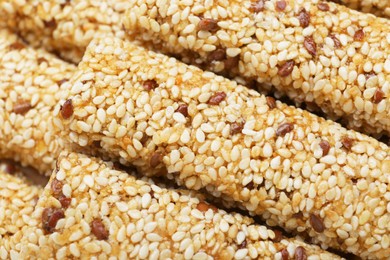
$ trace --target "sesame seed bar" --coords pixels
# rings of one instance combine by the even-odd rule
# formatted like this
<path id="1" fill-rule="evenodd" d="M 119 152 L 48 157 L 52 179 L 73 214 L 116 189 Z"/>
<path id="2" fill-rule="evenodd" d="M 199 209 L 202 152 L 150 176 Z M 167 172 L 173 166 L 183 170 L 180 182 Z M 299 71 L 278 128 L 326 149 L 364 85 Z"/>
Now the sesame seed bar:
<path id="1" fill-rule="evenodd" d="M 307 112 L 284 104 L 222 77 L 182 63 L 173 58 L 152 52 L 115 38 L 106 38 L 92 41 L 72 80 L 68 94 L 62 98 L 71 112 L 64 118 L 61 109 L 57 108 L 55 123 L 63 132 L 64 138 L 83 147 L 97 144 L 108 154 L 133 164 L 146 176 L 163 175 L 190 189 L 204 188 L 215 197 L 226 197 L 239 203 L 251 213 L 262 216 L 270 226 L 278 225 L 289 231 L 306 232 L 317 243 L 363 256 L 384 257 L 390 253 L 389 243 L 390 197 L 389 187 L 390 169 L 390 150 L 386 145 L 355 131 L 347 130 L 336 123 L 325 120 Z"/>
<path id="2" fill-rule="evenodd" d="M 309 106 L 315 105 L 333 120 L 343 119 L 347 127 L 375 135 L 390 134 L 390 118 L 388 114 L 390 107 L 390 22 L 383 18 L 378 18 L 370 14 L 364 14 L 336 4 L 313 0 L 290 1 L 280 0 L 265 1 L 237 0 L 233 1 L 185 0 L 179 3 L 160 0 L 151 1 L 133 1 L 124 18 L 124 25 L 130 37 L 146 42 L 153 42 L 156 48 L 169 55 L 173 54 L 186 62 L 225 76 L 242 76 L 251 85 L 256 85 L 260 88 L 272 85 L 279 95 L 284 94 L 299 105 L 304 102 Z"/>
<path id="3" fill-rule="evenodd" d="M 43 188 L 39 186 L 31 184 L 17 169 L 14 169 L 12 165 L 0 163 L 0 259 L 11 259 L 11 252 L 14 248 L 16 244 L 20 242 L 24 228 L 28 225 L 35 206 L 38 199 L 43 190 Z"/>
<path id="4" fill-rule="evenodd" d="M 121 259 L 212 259 L 217 256 L 223 259 L 282 259 L 283 255 L 297 259 L 337 259 L 341 258 L 317 247 L 292 238 L 288 239 L 263 226 L 257 225 L 249 218 L 236 213 L 229 214 L 203 201 L 201 196 L 189 191 L 161 188 L 148 179 L 139 180 L 125 172 L 114 170 L 111 162 L 107 163 L 95 158 L 80 154 L 63 152 L 60 156 L 56 169 L 38 202 L 33 216 L 38 224 L 26 230 L 20 244 L 20 257 L 30 256 L 35 257 L 44 255 L 46 259 L 61 259 L 78 258 L 85 259 L 95 257 L 106 259 L 113 257 Z M 66 205 L 58 197 L 70 198 Z"/>
<path id="5" fill-rule="evenodd" d="M 129 1 L 123 0 L 105 0 L 101 1 L 87 0 L 29 0 L 25 1 L 13 0 L 3 0 L 0 4 L 0 13 L 7 22 L 8 26 L 13 29 L 27 41 L 35 47 L 45 47 L 47 50 L 56 52 L 64 59 L 75 63 L 79 62 L 84 52 L 86 47 L 92 38 L 101 35 L 110 34 L 121 38 L 125 35 L 121 25 L 121 18 L 125 10 L 129 8 Z"/>
<path id="6" fill-rule="evenodd" d="M 371 13 L 377 15 L 377 16 L 390 17 L 390 1 L 386 0 L 338 0 L 333 2 L 339 2 L 353 9 L 360 10 L 367 13 Z"/>
<path id="7" fill-rule="evenodd" d="M 76 67 L 58 59 L 42 50 L 35 50 L 25 45 L 18 37 L 4 28 L 0 33 L 0 149 L 0 158 L 9 158 L 20 162 L 24 165 L 36 167 L 40 172 L 45 173 L 52 170 L 52 166 L 63 146 L 63 142 L 58 137 L 58 131 L 52 126 L 53 110 L 58 101 L 55 96 L 60 89 L 60 85 L 70 78 Z"/>

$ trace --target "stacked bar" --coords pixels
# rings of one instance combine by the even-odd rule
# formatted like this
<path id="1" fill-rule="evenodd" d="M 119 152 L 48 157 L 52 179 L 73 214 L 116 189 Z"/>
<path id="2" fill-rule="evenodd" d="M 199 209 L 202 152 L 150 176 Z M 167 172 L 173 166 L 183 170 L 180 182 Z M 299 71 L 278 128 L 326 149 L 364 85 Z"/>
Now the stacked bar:
<path id="1" fill-rule="evenodd" d="M 79 62 L 90 40 L 98 35 L 114 35 L 118 37 L 124 37 L 124 32 L 121 25 L 121 19 L 125 10 L 129 8 L 129 1 L 123 0 L 106 0 L 102 1 L 84 0 L 74 0 L 70 1 L 60 0 L 30 0 L 26 1 L 4 0 L 0 4 L 0 13 L 7 22 L 9 27 L 14 29 L 27 41 L 35 47 L 39 47 L 44 46 L 47 50 L 58 52 L 65 59 L 77 63 Z"/>
<path id="2" fill-rule="evenodd" d="M 309 107 L 315 105 L 331 118 L 345 120 L 348 127 L 372 134 L 390 133 L 390 119 L 388 111 L 390 110 L 390 22 L 385 19 L 357 12 L 336 4 L 313 0 L 292 1 L 278 0 L 265 1 L 261 0 L 207 1 L 203 0 L 185 1 L 181 2 L 151 1 L 133 1 L 124 18 L 124 25 L 130 37 L 146 42 L 151 42 L 165 54 L 174 55 L 184 61 L 229 77 L 240 76 L 250 84 L 254 82 L 262 87 L 272 85 L 279 94 L 284 94 L 299 104 L 305 102 Z"/>
<path id="3" fill-rule="evenodd" d="M 360 10 L 367 13 L 372 13 L 378 16 L 390 17 L 390 1 L 386 0 L 338 0 L 333 2 L 338 2 L 343 4 L 353 9 Z"/>
<path id="4" fill-rule="evenodd" d="M 52 120 L 54 107 L 58 102 L 54 95 L 60 91 L 60 86 L 66 82 L 72 75 L 75 67 L 41 50 L 35 50 L 26 46 L 21 40 L 7 30 L 0 30 L 0 136 L 0 158 L 9 158 L 37 168 L 40 172 L 45 173 L 52 170 L 52 166 L 63 146 L 62 140 L 58 138 L 58 131 L 53 127 Z"/>
<path id="5" fill-rule="evenodd" d="M 0 163 L 0 259 L 11 259 L 12 255 L 12 252 L 22 237 L 23 231 L 30 223 L 31 217 L 38 199 L 43 190 L 43 188 L 39 186 L 31 184 L 13 165 L 9 164 Z"/>
<path id="6" fill-rule="evenodd" d="M 149 179 L 138 180 L 125 172 L 114 170 L 111 163 L 106 163 L 98 159 L 75 153 L 61 153 L 57 168 L 38 203 L 33 216 L 38 224 L 26 231 L 20 245 L 21 250 L 19 255 L 23 260 L 27 255 L 33 258 L 43 255 L 47 258 L 61 259 L 98 257 L 103 260 L 113 257 L 121 259 L 210 259 L 217 257 L 223 259 L 289 259 L 340 259 L 340 257 L 327 252 L 316 246 L 309 245 L 296 239 L 287 239 L 263 226 L 253 224 L 253 220 L 235 213 L 229 214 L 204 202 L 200 196 L 192 192 L 181 190 L 169 190 L 155 185 Z"/>
<path id="7" fill-rule="evenodd" d="M 94 41 L 90 44 L 77 72 L 71 80 L 68 96 L 64 96 L 55 123 L 63 132 L 64 138 L 81 146 L 94 146 L 108 154 L 133 164 L 145 175 L 165 175 L 190 189 L 206 188 L 214 197 L 228 198 L 240 204 L 253 214 L 260 215 L 271 225 L 278 225 L 289 231 L 306 232 L 317 243 L 366 257 L 384 257 L 390 254 L 390 194 L 389 189 L 390 167 L 390 151 L 388 147 L 374 139 L 353 131 L 346 130 L 336 123 L 328 121 L 296 108 L 290 107 L 219 76 L 179 62 L 173 58 L 151 52 L 116 38 L 107 38 Z"/>

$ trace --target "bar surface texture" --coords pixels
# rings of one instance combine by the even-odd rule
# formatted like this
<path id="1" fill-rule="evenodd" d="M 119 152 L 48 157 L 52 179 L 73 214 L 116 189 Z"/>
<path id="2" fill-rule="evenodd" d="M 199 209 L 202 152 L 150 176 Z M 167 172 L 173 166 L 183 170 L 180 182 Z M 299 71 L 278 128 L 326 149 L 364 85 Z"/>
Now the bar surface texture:
<path id="1" fill-rule="evenodd" d="M 33 216 L 38 224 L 26 231 L 20 245 L 22 258 L 27 255 L 34 257 L 43 255 L 47 258 L 63 259 L 100 257 L 98 259 L 108 259 L 114 257 L 121 259 L 210 259 L 217 257 L 223 259 L 282 259 L 282 254 L 297 259 L 339 259 L 341 258 L 317 247 L 292 238 L 276 237 L 274 232 L 264 226 L 257 225 L 249 218 L 236 213 L 229 214 L 206 203 L 195 192 L 162 188 L 156 185 L 149 179 L 145 178 L 139 180 L 125 172 L 114 170 L 112 163 L 107 163 L 95 158 L 75 153 L 64 152 L 60 156 L 58 166 L 38 203 Z"/>
<path id="2" fill-rule="evenodd" d="M 347 127 L 371 134 L 390 134 L 390 20 L 358 12 L 337 4 L 315 0 L 267 1 L 253 2 L 249 0 L 222 1 L 200 0 L 173 1 L 157 0 L 150 1 L 134 0 L 124 19 L 124 25 L 130 37 L 146 42 L 153 42 L 157 49 L 168 55 L 174 55 L 186 62 L 231 78 L 239 76 L 245 79 L 248 85 L 256 85 L 261 90 L 272 88 L 280 94 L 286 95 L 298 104 L 304 103 L 309 107 L 314 107 L 334 120 L 342 119 Z"/>
<path id="3" fill-rule="evenodd" d="M 333 2 L 338 2 L 349 7 L 350 8 L 362 11 L 366 13 L 370 13 L 374 14 L 378 16 L 382 16 L 388 18 L 390 18 L 390 1 L 386 0 L 336 0 Z"/>
<path id="4" fill-rule="evenodd" d="M 389 254 L 389 232 L 390 196 L 389 187 L 390 159 L 389 148 L 376 140 L 296 108 L 288 106 L 222 77 L 182 63 L 173 58 L 151 52 L 115 38 L 92 41 L 71 82 L 68 95 L 63 97 L 69 112 L 64 119 L 59 105 L 55 111 L 58 115 L 54 123 L 63 131 L 64 138 L 81 146 L 96 146 L 108 154 L 133 164 L 145 175 L 163 175 L 190 189 L 198 190 L 204 188 L 214 196 L 222 198 L 226 197 L 240 204 L 253 214 L 260 215 L 270 226 L 278 225 L 289 231 L 304 232 L 310 235 L 316 243 L 356 254 L 366 258 L 370 256 L 380 258 Z"/>
<path id="5" fill-rule="evenodd" d="M 54 106 L 59 102 L 55 96 L 60 91 L 60 86 L 68 80 L 76 69 L 74 65 L 69 64 L 42 50 L 36 50 L 25 45 L 18 37 L 7 30 L 3 29 L 0 33 L 0 135 L 0 159 L 8 158 L 36 168 L 43 174 L 51 172 L 53 164 L 64 145 L 59 136 L 59 131 L 54 128 L 52 123 Z"/>
<path id="6" fill-rule="evenodd" d="M 12 258 L 12 251 L 20 241 L 22 237 L 24 229 L 30 224 L 31 216 L 39 197 L 43 191 L 43 187 L 33 184 L 17 169 L 13 165 L 0 162 L 0 259 L 4 260 Z"/>
<path id="7" fill-rule="evenodd" d="M 11 27 L 28 42 L 35 47 L 43 47 L 52 52 L 56 52 L 66 60 L 78 63 L 81 59 L 86 47 L 94 36 L 101 35 L 114 35 L 117 37 L 124 37 L 124 32 L 121 25 L 121 20 L 125 10 L 129 8 L 129 1 L 125 0 L 102 0 L 98 1 L 90 0 L 74 0 L 70 1 L 56 0 L 2 0 L 0 3 L 0 13 L 10 29 Z"/>

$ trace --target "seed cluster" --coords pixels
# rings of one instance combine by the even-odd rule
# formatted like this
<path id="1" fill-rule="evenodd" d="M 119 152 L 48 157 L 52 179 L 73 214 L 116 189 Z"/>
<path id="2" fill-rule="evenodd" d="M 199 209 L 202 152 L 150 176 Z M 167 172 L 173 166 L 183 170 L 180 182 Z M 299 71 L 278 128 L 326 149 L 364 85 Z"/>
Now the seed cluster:
<path id="1" fill-rule="evenodd" d="M 58 115 L 55 122 L 63 131 L 64 138 L 80 146 L 90 146 L 96 141 L 100 141 L 102 152 L 134 164 L 144 175 L 164 175 L 193 190 L 204 188 L 214 196 L 233 201 L 253 214 L 260 215 L 270 226 L 278 225 L 289 231 L 306 233 L 317 243 L 366 257 L 387 257 L 390 252 L 390 193 L 388 186 L 390 175 L 390 148 L 376 140 L 306 112 L 270 99 L 256 92 L 210 72 L 204 72 L 195 67 L 186 65 L 172 58 L 151 52 L 116 38 L 107 38 L 91 42 L 79 67 L 79 71 L 71 80 L 71 87 L 62 100 L 72 100 L 74 114 L 69 120 Z M 147 90 L 143 84 L 150 81 L 156 82 L 156 87 Z M 182 104 L 187 104 L 187 116 L 177 110 Z"/>
<path id="2" fill-rule="evenodd" d="M 37 201 L 43 190 L 41 187 L 32 184 L 11 164 L 0 163 L 0 260 L 10 259 L 13 255 L 16 244 L 20 242 L 24 230 L 31 222 L 31 216 Z"/>
<path id="3" fill-rule="evenodd" d="M 108 35 L 114 35 L 118 37 L 124 37 L 124 31 L 121 25 L 122 16 L 125 10 L 129 8 L 130 1 L 124 0 L 102 0 L 98 1 L 90 0 L 34 0 L 26 1 L 4 0 L 0 2 L 0 14 L 7 22 L 8 27 L 13 29 L 27 41 L 35 47 L 40 47 L 44 46 L 47 50 L 58 52 L 65 59 L 77 63 L 81 60 L 86 47 L 93 37 Z"/>
<path id="4" fill-rule="evenodd" d="M 286 95 L 298 104 L 305 102 L 313 105 L 334 120 L 342 118 L 349 128 L 376 135 L 390 134 L 390 119 L 388 115 L 390 108 L 390 24 L 388 20 L 371 15 L 357 12 L 336 4 L 319 0 L 286 1 L 272 0 L 241 0 L 229 1 L 183 0 L 182 4 L 160 0 L 134 1 L 124 17 L 124 25 L 130 37 L 145 42 L 152 42 L 156 49 L 168 55 L 174 54 L 183 61 L 231 78 L 239 75 L 249 83 L 256 82 L 261 91 L 267 90 L 273 85 L 278 95 Z M 206 21 L 214 21 L 212 30 L 204 25 Z M 377 1 L 387 5 L 390 1 Z"/>
<path id="5" fill-rule="evenodd" d="M 35 50 L 25 45 L 13 34 L 4 28 L 0 33 L 0 154 L 0 158 L 9 158 L 37 168 L 41 173 L 50 173 L 53 164 L 63 146 L 62 140 L 58 138 L 58 132 L 52 124 L 53 110 L 58 101 L 54 96 L 59 92 L 61 83 L 68 80 L 76 68 L 72 65 L 58 59 L 42 50 Z"/>
<path id="6" fill-rule="evenodd" d="M 377 16 L 390 17 L 390 1 L 376 0 L 332 0 L 335 2 L 339 2 L 351 8 L 362 11 L 367 13 L 371 13 L 377 15 Z"/>
<path id="7" fill-rule="evenodd" d="M 198 193 L 182 190 L 168 189 L 155 185 L 149 178 L 137 179 L 125 172 L 114 170 L 112 163 L 106 163 L 98 159 L 75 153 L 64 152 L 60 156 L 57 169 L 53 174 L 40 199 L 32 217 L 42 225 L 28 227 L 18 247 L 20 259 L 45 255 L 45 258 L 66 259 L 99 257 L 99 259 L 107 259 L 113 257 L 120 259 L 212 259 L 216 257 L 223 259 L 285 259 L 281 254 L 296 260 L 313 259 L 339 259 L 341 258 L 325 251 L 316 246 L 309 245 L 294 238 L 278 237 L 278 241 L 274 243 L 275 233 L 265 226 L 254 224 L 252 219 L 236 213 L 229 214 L 206 203 Z M 59 181 L 62 185 L 62 192 L 72 200 L 68 208 L 64 209 L 55 195 Z"/>

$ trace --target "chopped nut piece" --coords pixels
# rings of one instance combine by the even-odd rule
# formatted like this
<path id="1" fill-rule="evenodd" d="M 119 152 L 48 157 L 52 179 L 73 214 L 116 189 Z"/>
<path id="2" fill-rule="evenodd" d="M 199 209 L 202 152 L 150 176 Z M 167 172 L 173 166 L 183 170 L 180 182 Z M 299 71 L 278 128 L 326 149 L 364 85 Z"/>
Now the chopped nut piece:
<path id="1" fill-rule="evenodd" d="M 208 101 L 208 104 L 211 105 L 219 105 L 226 97 L 227 96 L 225 92 L 216 92 L 213 96 L 212 95 Z"/>
<path id="2" fill-rule="evenodd" d="M 323 222 L 321 218 L 315 214 L 310 214 L 310 219 L 309 217 L 310 224 L 316 232 L 321 233 L 325 230 L 325 227 Z"/>
<path id="3" fill-rule="evenodd" d="M 245 187 L 250 190 L 252 190 L 254 187 L 254 182 L 252 181 L 248 183 Z"/>
<path id="4" fill-rule="evenodd" d="M 325 140 L 321 140 L 321 142 L 319 144 L 323 152 L 322 151 L 322 156 L 326 156 L 329 152 L 330 148 L 330 146 L 329 142 Z"/>
<path id="5" fill-rule="evenodd" d="M 51 188 L 53 192 L 54 195 L 58 195 L 62 194 L 63 183 L 62 182 L 57 180 L 58 179 L 54 179 L 51 184 Z"/>
<path id="6" fill-rule="evenodd" d="M 150 162 L 150 166 L 153 168 L 155 168 L 162 162 L 163 158 L 162 154 L 159 152 L 155 152 L 152 156 Z"/>
<path id="7" fill-rule="evenodd" d="M 5 172 L 10 174 L 14 174 L 16 170 L 16 167 L 14 163 L 11 163 L 9 162 L 5 164 Z"/>
<path id="8" fill-rule="evenodd" d="M 21 43 L 23 42 L 17 41 L 15 42 L 10 45 L 9 46 L 10 49 L 13 50 L 20 50 L 25 48 L 26 47 L 25 44 Z"/>
<path id="9" fill-rule="evenodd" d="M 310 37 L 305 37 L 304 42 L 304 46 L 309 53 L 310 54 L 313 56 L 316 56 L 317 50 L 317 46 L 312 36 L 308 36 Z"/>
<path id="10" fill-rule="evenodd" d="M 202 30 L 206 31 L 215 32 L 219 30 L 218 21 L 210 18 L 201 18 L 201 19 L 198 25 L 198 30 Z"/>
<path id="11" fill-rule="evenodd" d="M 61 219 L 65 217 L 64 211 L 62 209 L 54 208 L 46 208 L 43 210 L 42 217 L 42 226 L 43 230 L 47 233 L 53 233 L 55 229 L 57 222 Z"/>
<path id="12" fill-rule="evenodd" d="M 108 239 L 109 235 L 108 231 L 101 220 L 102 219 L 94 219 L 91 224 L 91 230 L 94 235 L 100 240 L 104 240 Z"/>
<path id="13" fill-rule="evenodd" d="M 310 23 L 310 14 L 305 10 L 307 9 L 303 8 L 299 11 L 298 17 L 300 24 L 303 28 L 306 28 Z"/>
<path id="14" fill-rule="evenodd" d="M 278 136 L 282 136 L 282 137 L 286 135 L 286 134 L 290 132 L 294 129 L 294 125 L 291 123 L 288 122 L 281 124 L 278 128 L 276 132 L 277 137 Z"/>
<path id="15" fill-rule="evenodd" d="M 206 212 L 210 207 L 208 206 L 210 205 L 204 202 L 200 202 L 197 206 L 197 209 L 202 212 Z"/>
<path id="16" fill-rule="evenodd" d="M 257 0 L 257 1 L 252 3 L 249 9 L 251 11 L 255 13 L 257 13 L 263 11 L 265 6 L 265 0 Z"/>
<path id="17" fill-rule="evenodd" d="M 241 133 L 244 126 L 244 123 L 242 122 L 235 122 L 230 125 L 230 131 L 231 135 L 238 134 L 236 133 Z"/>
<path id="18" fill-rule="evenodd" d="M 144 89 L 147 91 L 153 90 L 154 89 L 158 87 L 158 83 L 154 80 L 148 80 L 144 82 L 143 85 Z"/>
<path id="19" fill-rule="evenodd" d="M 340 48 L 342 45 L 340 41 L 336 36 L 335 34 L 330 34 L 329 37 L 333 40 L 335 48 Z"/>
<path id="20" fill-rule="evenodd" d="M 239 249 L 243 249 L 247 247 L 247 243 L 246 239 L 239 245 L 238 246 Z"/>
<path id="21" fill-rule="evenodd" d="M 285 0 L 279 0 L 281 1 L 277 1 L 276 4 L 276 10 L 279 11 L 284 11 L 286 8 L 287 4 Z"/>
<path id="22" fill-rule="evenodd" d="M 210 53 L 208 56 L 208 61 L 210 62 L 217 61 L 221 61 L 226 59 L 226 53 L 225 49 L 218 48 L 220 49 L 217 49 L 211 52 Z"/>
<path id="23" fill-rule="evenodd" d="M 343 137 L 341 141 L 343 146 L 348 150 L 350 150 L 352 147 L 354 143 L 354 140 L 346 136 L 347 137 Z"/>
<path id="24" fill-rule="evenodd" d="M 364 29 L 360 29 L 356 31 L 354 35 L 354 40 L 359 41 L 363 41 L 365 34 L 363 30 Z"/>
<path id="25" fill-rule="evenodd" d="M 295 64 L 295 61 L 291 60 L 289 61 L 288 61 L 279 67 L 278 74 L 280 76 L 285 77 L 289 76 L 292 72 Z"/>
<path id="26" fill-rule="evenodd" d="M 20 101 L 14 105 L 14 107 L 13 111 L 17 114 L 24 114 L 28 112 L 32 107 L 29 101 Z"/>
<path id="27" fill-rule="evenodd" d="M 178 108 L 177 107 L 176 112 L 178 112 L 182 114 L 186 117 L 188 117 L 188 105 L 186 104 L 180 104 Z"/>
<path id="28" fill-rule="evenodd" d="M 61 205 L 64 209 L 68 208 L 71 202 L 71 198 L 68 198 L 63 195 L 62 194 L 59 198 L 59 200 L 61 204 Z"/>
<path id="29" fill-rule="evenodd" d="M 273 231 L 275 235 L 275 237 L 271 240 L 276 243 L 280 242 L 283 238 L 283 235 L 281 231 L 279 230 L 273 230 Z"/>
<path id="30" fill-rule="evenodd" d="M 302 246 L 298 246 L 295 250 L 295 259 L 298 260 L 307 260 L 307 256 L 306 251 Z"/>
<path id="31" fill-rule="evenodd" d="M 330 9 L 329 5 L 325 2 L 320 2 L 319 4 L 318 2 L 318 6 L 317 4 L 319 10 L 324 11 L 329 11 Z"/>
<path id="32" fill-rule="evenodd" d="M 43 57 L 41 57 L 37 59 L 38 64 L 44 63 L 44 62 L 48 63 L 47 59 Z"/>
<path id="33" fill-rule="evenodd" d="M 57 81 L 57 84 L 60 86 L 64 83 L 68 81 L 68 79 L 61 79 L 63 80 Z"/>
<path id="34" fill-rule="evenodd" d="M 69 99 L 65 101 L 61 108 L 61 114 L 64 119 L 68 119 L 72 116 L 74 111 L 73 110 L 73 106 L 72 101 L 73 100 Z"/>
<path id="35" fill-rule="evenodd" d="M 236 57 L 230 57 L 225 60 L 224 63 L 225 70 L 230 70 L 238 66 L 239 60 L 239 56 L 234 56 Z"/>
<path id="36" fill-rule="evenodd" d="M 283 249 L 281 252 L 282 258 L 282 260 L 288 260 L 289 258 L 289 254 L 287 249 Z"/>
<path id="37" fill-rule="evenodd" d="M 48 21 L 46 21 L 44 20 L 43 22 L 45 26 L 46 27 L 53 28 L 57 27 L 55 26 L 57 25 L 55 20 L 54 19 L 54 18 Z"/>
<path id="38" fill-rule="evenodd" d="M 276 108 L 276 100 L 272 97 L 268 96 L 266 97 L 267 105 L 268 105 L 270 109 L 272 109 Z"/>
<path id="39" fill-rule="evenodd" d="M 217 208 L 216 207 L 205 202 L 201 201 L 197 206 L 197 209 L 202 212 L 206 212 L 209 210 L 207 209 L 211 209 L 214 211 L 212 212 L 217 212 Z"/>
<path id="40" fill-rule="evenodd" d="M 375 92 L 373 98 L 374 103 L 377 104 L 381 102 L 384 98 L 385 94 L 379 87 Z"/>

